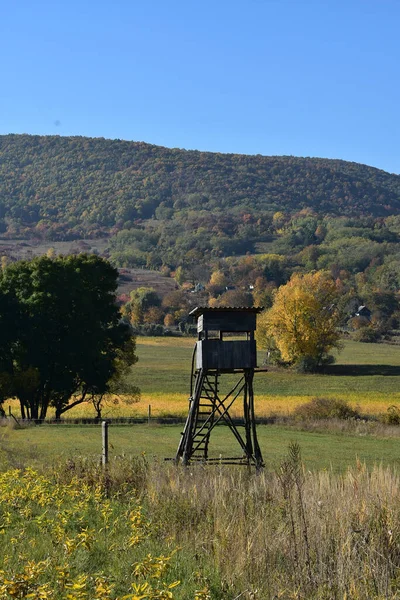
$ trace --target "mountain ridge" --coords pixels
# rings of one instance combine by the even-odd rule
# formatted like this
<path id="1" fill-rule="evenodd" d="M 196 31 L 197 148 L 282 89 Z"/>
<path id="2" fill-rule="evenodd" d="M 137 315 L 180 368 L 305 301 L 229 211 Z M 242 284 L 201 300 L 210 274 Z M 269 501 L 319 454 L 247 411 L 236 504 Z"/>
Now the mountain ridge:
<path id="1" fill-rule="evenodd" d="M 257 215 L 279 211 L 290 213 L 307 209 L 323 215 L 384 217 L 400 213 L 400 176 L 374 167 L 344 160 L 308 157 L 251 155 L 170 148 L 147 143 L 80 136 L 45 136 L 21 134 L 0 135 L 0 232 L 4 234 L 45 234 L 55 239 L 104 235 L 146 219 L 171 219 L 176 211 L 204 210 L 214 212 L 229 211 L 235 214 L 248 212 Z"/>
<path id="2" fill-rule="evenodd" d="M 250 153 L 228 152 L 204 150 L 193 148 L 188 148 L 175 146 L 171 147 L 142 140 L 132 140 L 121 138 L 109 138 L 102 136 L 69 135 L 55 134 L 47 134 L 10 133 L 6 134 L 0 134 L 0 140 L 3 138 L 19 138 L 23 137 L 43 139 L 42 138 L 89 140 L 96 141 L 115 142 L 119 142 L 123 144 L 131 144 L 148 146 L 159 149 L 174 152 L 199 153 L 209 155 L 215 155 L 239 157 L 249 157 L 247 158 L 258 157 L 268 159 L 291 159 L 325 161 L 329 161 L 333 163 L 343 163 L 376 170 L 386 174 L 400 177 L 400 174 L 395 173 L 366 163 L 361 163 L 336 157 L 332 158 L 306 155 L 302 156 L 293 154 L 274 154 L 270 155 L 258 153 Z"/>

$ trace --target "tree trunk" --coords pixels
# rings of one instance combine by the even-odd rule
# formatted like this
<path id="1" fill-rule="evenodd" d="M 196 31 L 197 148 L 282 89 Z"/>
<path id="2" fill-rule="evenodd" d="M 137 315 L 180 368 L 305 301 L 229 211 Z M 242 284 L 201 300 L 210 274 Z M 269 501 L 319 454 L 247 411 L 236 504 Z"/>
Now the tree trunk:
<path id="1" fill-rule="evenodd" d="M 47 405 L 42 405 L 40 410 L 39 419 L 41 421 L 42 421 L 46 418 L 47 410 Z"/>
<path id="2" fill-rule="evenodd" d="M 20 405 L 21 417 L 23 420 L 26 419 L 26 415 L 24 403 L 20 400 Z"/>
<path id="3" fill-rule="evenodd" d="M 70 404 L 65 404 L 60 407 L 56 407 L 56 414 L 62 415 L 63 414 L 67 411 L 82 403 L 86 400 L 87 393 L 87 389 L 83 389 L 81 397 L 76 400 Z M 59 414 L 58 412 L 59 409 Z"/>
<path id="4" fill-rule="evenodd" d="M 96 413 L 96 418 L 97 420 L 101 420 L 102 416 L 102 407 L 103 409 L 102 403 L 104 395 L 105 394 L 101 394 L 101 396 L 93 396 L 92 399 L 92 403 Z"/>

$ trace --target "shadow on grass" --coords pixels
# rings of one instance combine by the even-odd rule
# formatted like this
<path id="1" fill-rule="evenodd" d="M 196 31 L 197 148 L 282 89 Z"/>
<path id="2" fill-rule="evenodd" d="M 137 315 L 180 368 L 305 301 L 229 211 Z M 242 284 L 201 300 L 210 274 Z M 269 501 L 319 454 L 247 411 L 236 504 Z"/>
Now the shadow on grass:
<path id="1" fill-rule="evenodd" d="M 391 365 L 369 364 L 371 365 L 361 364 L 354 364 L 344 365 L 341 364 L 337 365 L 332 365 L 328 366 L 324 369 L 324 373 L 326 374 L 338 376 L 371 376 L 375 375 L 386 376 L 400 376 L 400 366 Z"/>

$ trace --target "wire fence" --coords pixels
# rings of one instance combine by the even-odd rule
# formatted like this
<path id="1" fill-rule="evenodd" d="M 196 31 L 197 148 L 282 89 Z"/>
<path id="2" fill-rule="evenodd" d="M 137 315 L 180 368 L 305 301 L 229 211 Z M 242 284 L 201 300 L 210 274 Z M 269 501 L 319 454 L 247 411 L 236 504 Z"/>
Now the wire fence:
<path id="1" fill-rule="evenodd" d="M 60 425 L 97 426 L 105 421 L 110 424 L 124 425 L 139 424 L 169 425 L 182 424 L 186 422 L 186 416 L 174 416 L 164 417 L 160 416 L 140 417 L 94 418 L 85 417 L 83 418 L 63 418 L 59 419 L 51 418 L 32 420 L 19 418 L 13 415 L 0 418 L 0 426 L 5 426 L 11 423 L 24 427 L 28 427 L 34 425 Z M 276 421 L 276 417 L 261 417 L 256 419 L 256 424 L 271 424 Z M 244 424 L 244 418 L 231 418 L 232 422 L 237 425 Z M 220 423 L 222 425 L 226 424 L 223 418 Z"/>

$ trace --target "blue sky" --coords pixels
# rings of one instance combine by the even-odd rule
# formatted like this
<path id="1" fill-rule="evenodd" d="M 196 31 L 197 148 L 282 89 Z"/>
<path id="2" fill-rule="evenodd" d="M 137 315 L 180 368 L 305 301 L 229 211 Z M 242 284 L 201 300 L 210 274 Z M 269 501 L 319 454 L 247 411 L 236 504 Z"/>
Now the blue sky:
<path id="1" fill-rule="evenodd" d="M 1 52 L 0 133 L 79 135 L 142 141 L 172 147 L 247 154 L 317 156 L 349 160 L 368 164 L 400 174 L 400 73 L 400 2 L 396 0 L 116 0 L 51 0 L 4 0 L 0 4 L 0 48 Z"/>

